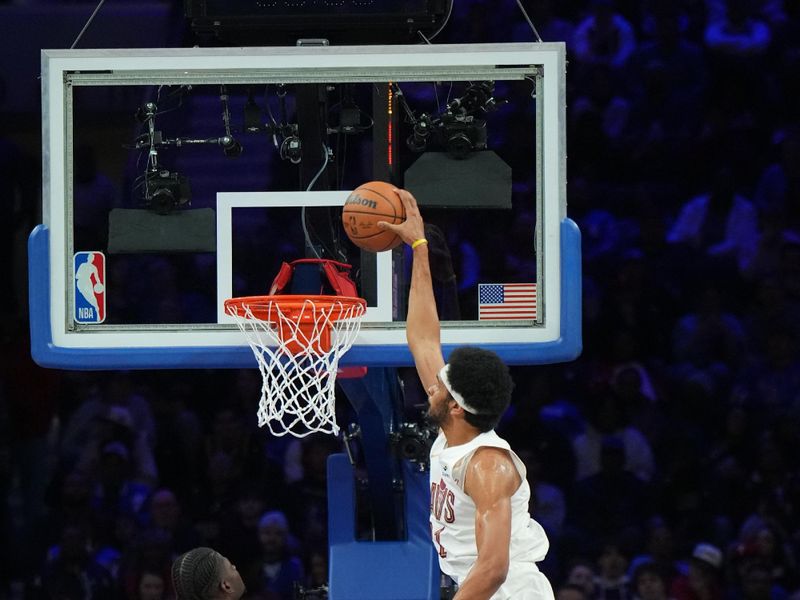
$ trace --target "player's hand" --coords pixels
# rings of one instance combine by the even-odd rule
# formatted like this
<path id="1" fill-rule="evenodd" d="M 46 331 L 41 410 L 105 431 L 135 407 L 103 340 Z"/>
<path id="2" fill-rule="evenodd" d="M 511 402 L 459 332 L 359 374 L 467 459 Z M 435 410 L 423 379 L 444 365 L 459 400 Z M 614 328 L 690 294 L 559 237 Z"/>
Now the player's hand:
<path id="1" fill-rule="evenodd" d="M 380 221 L 376 224 L 380 229 L 394 231 L 405 243 L 410 245 L 414 242 L 425 237 L 424 228 L 424 223 L 419 210 L 416 200 L 412 194 L 406 190 L 395 188 L 394 191 L 398 194 L 405 209 L 406 217 L 405 221 L 399 224 L 392 224 L 384 221 Z"/>

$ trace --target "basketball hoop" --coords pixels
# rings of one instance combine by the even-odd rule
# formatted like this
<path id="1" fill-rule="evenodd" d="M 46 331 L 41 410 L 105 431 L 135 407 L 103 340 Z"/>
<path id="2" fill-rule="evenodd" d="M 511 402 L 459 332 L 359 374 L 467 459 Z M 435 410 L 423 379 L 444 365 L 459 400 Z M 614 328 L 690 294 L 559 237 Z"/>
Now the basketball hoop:
<path id="1" fill-rule="evenodd" d="M 359 332 L 362 318 L 366 310 L 366 301 L 360 298 L 341 296 L 327 296 L 276 295 L 232 298 L 225 301 L 225 310 L 235 321 L 244 334 L 256 358 L 263 380 L 258 412 L 258 426 L 267 425 L 273 435 L 280 436 L 290 433 L 297 437 L 304 437 L 315 432 L 338 434 L 339 428 L 335 421 L 335 385 L 338 363 L 342 355 L 349 350 Z"/>

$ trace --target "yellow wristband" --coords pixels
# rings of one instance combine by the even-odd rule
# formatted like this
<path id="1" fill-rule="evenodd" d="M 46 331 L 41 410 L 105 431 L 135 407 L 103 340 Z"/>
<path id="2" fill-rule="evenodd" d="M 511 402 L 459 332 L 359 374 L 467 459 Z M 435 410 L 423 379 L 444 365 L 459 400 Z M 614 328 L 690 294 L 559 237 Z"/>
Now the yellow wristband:
<path id="1" fill-rule="evenodd" d="M 414 249 L 423 244 L 427 244 L 428 240 L 424 238 L 420 238 L 415 241 L 411 244 L 411 248 Z"/>

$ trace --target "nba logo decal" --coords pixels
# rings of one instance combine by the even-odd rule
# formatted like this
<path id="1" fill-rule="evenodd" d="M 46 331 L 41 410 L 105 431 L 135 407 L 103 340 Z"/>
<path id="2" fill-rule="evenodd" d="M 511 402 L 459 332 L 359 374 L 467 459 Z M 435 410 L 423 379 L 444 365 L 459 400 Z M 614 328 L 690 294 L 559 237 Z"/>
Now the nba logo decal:
<path id="1" fill-rule="evenodd" d="M 74 290 L 75 304 L 74 320 L 78 323 L 101 323 L 105 321 L 106 305 L 105 280 L 105 255 L 100 252 L 89 252 L 81 251 L 74 254 L 74 274 L 75 286 Z"/>

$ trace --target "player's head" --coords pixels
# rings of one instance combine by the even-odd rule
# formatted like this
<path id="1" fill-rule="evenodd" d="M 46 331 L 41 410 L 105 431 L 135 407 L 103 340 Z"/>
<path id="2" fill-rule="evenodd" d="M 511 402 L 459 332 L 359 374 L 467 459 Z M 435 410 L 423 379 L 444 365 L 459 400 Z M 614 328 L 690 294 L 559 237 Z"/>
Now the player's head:
<path id="1" fill-rule="evenodd" d="M 229 560 L 211 548 L 203 547 L 197 547 L 187 552 L 178 557 L 172 564 L 172 578 L 175 591 L 178 600 L 204 600 L 225 599 L 238 600 L 245 593 L 245 586 L 239 573 Z"/>
<path id="2" fill-rule="evenodd" d="M 464 410 L 464 417 L 467 423 L 483 432 L 493 429 L 509 405 L 513 388 L 513 384 L 508 368 L 496 353 L 485 349 L 467 346 L 456 349 L 451 355 L 447 364 L 440 374 L 440 378 L 451 395 Z"/>

